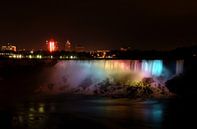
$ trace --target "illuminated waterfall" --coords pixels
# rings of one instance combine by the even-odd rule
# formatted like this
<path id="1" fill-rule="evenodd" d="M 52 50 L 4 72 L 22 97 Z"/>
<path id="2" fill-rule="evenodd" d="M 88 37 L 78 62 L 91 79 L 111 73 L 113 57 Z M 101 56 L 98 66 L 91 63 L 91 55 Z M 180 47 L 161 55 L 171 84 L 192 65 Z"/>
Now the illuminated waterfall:
<path id="1" fill-rule="evenodd" d="M 183 67 L 184 63 L 182 60 L 176 61 L 174 62 L 176 67 L 177 68 L 172 68 L 166 67 L 167 63 L 161 60 L 71 60 L 67 61 L 60 61 L 53 67 L 46 69 L 44 75 L 46 79 L 43 85 L 48 85 L 50 84 L 59 87 L 63 86 L 71 89 L 73 88 L 84 87 L 93 87 L 102 82 L 108 79 L 113 82 L 121 82 L 121 84 L 134 81 L 142 81 L 142 79 L 147 78 L 153 78 L 155 81 L 163 79 L 162 82 L 164 82 L 172 76 L 175 75 L 179 74 L 183 72 Z M 176 71 L 176 73 L 172 72 L 170 71 Z"/>
<path id="2" fill-rule="evenodd" d="M 142 63 L 141 72 L 146 73 L 150 74 L 148 75 L 156 76 L 160 76 L 162 74 L 163 70 L 163 62 L 160 60 L 147 61 L 143 60 Z"/>

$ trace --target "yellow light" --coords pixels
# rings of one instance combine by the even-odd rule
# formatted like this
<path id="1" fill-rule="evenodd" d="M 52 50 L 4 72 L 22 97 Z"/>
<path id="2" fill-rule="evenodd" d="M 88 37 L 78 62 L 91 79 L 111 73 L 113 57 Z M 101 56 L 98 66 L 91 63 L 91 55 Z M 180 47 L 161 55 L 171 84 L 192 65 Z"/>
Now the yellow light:
<path id="1" fill-rule="evenodd" d="M 45 111 L 44 112 L 44 107 L 42 106 L 38 108 L 38 112 L 40 113 L 44 113 Z"/>
<path id="2" fill-rule="evenodd" d="M 36 58 L 41 59 L 43 57 L 41 55 L 37 55 Z"/>
<path id="3" fill-rule="evenodd" d="M 22 55 L 18 55 L 18 58 L 22 58 Z"/>
<path id="4" fill-rule="evenodd" d="M 40 113 L 44 113 L 45 111 L 45 107 L 44 109 L 45 105 L 42 103 L 40 103 L 38 109 L 39 114 Z"/>
<path id="5" fill-rule="evenodd" d="M 29 114 L 28 117 L 29 115 L 29 120 L 34 120 L 34 114 Z"/>

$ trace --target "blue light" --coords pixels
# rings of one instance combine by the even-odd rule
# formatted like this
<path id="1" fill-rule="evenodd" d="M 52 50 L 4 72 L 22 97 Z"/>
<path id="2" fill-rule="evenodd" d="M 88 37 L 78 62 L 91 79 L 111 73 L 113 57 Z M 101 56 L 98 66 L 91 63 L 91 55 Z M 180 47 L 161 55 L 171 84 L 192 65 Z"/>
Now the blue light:
<path id="1" fill-rule="evenodd" d="M 162 74 L 163 66 L 163 62 L 160 60 L 155 60 L 153 61 L 152 70 L 152 75 L 156 76 L 160 76 Z"/>
<path id="2" fill-rule="evenodd" d="M 160 76 L 162 74 L 163 66 L 163 62 L 161 60 L 157 60 L 149 61 L 143 60 L 142 63 L 142 71 L 150 74 L 153 76 Z"/>

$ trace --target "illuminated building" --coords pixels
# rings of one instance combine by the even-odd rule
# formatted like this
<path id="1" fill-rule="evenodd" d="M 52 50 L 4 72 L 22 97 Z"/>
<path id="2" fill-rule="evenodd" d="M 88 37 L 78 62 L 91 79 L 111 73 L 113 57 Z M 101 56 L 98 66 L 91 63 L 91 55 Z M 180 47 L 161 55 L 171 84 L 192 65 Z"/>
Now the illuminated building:
<path id="1" fill-rule="evenodd" d="M 93 51 L 89 53 L 95 58 L 106 58 L 110 55 L 107 54 L 111 51 L 109 50 L 95 50 L 97 51 Z M 111 55 L 110 57 L 112 57 Z"/>
<path id="2" fill-rule="evenodd" d="M 65 51 L 71 51 L 72 49 L 71 50 L 71 45 L 70 41 L 67 40 L 67 41 L 65 45 Z"/>
<path id="3" fill-rule="evenodd" d="M 120 48 L 120 51 L 127 51 L 127 49 L 125 48 Z"/>
<path id="4" fill-rule="evenodd" d="M 4 51 L 12 51 L 16 52 L 16 46 L 14 46 L 8 43 L 8 44 L 1 47 L 1 50 Z"/>
<path id="5" fill-rule="evenodd" d="M 127 51 L 132 49 L 129 47 L 122 47 L 121 46 L 120 51 Z"/>
<path id="6" fill-rule="evenodd" d="M 51 40 L 47 41 L 46 42 L 48 49 L 48 51 L 51 52 L 57 51 L 57 41 L 53 40 L 55 39 L 49 39 Z"/>

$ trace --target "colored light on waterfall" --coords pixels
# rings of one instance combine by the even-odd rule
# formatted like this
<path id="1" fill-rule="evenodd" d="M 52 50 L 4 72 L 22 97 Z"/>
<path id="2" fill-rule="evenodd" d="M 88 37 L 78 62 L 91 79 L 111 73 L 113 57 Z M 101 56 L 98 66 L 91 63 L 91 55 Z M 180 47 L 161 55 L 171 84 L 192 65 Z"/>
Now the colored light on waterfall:
<path id="1" fill-rule="evenodd" d="M 149 72 L 149 68 L 148 63 L 147 61 L 143 61 L 142 66 L 142 70 L 145 72 Z"/>
<path id="2" fill-rule="evenodd" d="M 162 74 L 163 68 L 163 62 L 160 60 L 155 60 L 153 61 L 152 70 L 152 75 L 159 76 Z"/>
<path id="3" fill-rule="evenodd" d="M 162 74 L 163 68 L 163 62 L 161 60 L 157 60 L 149 61 L 143 60 L 142 63 L 142 67 L 141 65 L 142 69 L 141 68 L 142 72 L 144 72 L 149 75 L 158 76 L 160 76 Z"/>

